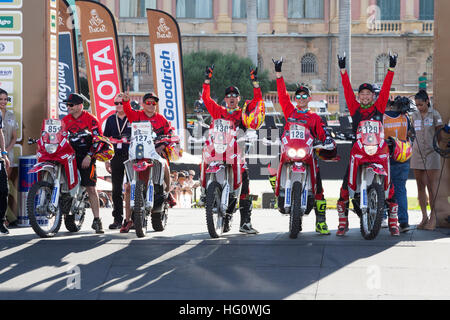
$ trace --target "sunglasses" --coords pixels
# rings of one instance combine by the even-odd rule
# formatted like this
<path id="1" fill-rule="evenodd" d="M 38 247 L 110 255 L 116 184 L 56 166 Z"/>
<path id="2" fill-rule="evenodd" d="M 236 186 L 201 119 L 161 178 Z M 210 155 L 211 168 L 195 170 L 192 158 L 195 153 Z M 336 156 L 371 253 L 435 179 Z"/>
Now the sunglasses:
<path id="1" fill-rule="evenodd" d="M 302 94 L 304 95 L 296 95 L 295 98 L 298 99 L 306 99 L 310 96 L 306 94 Z"/>
<path id="2" fill-rule="evenodd" d="M 67 103 L 67 107 L 71 107 L 75 106 L 75 104 L 69 103 Z"/>
<path id="3" fill-rule="evenodd" d="M 238 94 L 234 93 L 229 93 L 231 94 L 227 94 L 226 97 L 229 98 L 234 97 L 235 98 L 239 96 Z"/>
<path id="4" fill-rule="evenodd" d="M 150 105 L 155 105 L 158 103 L 154 101 L 146 101 L 145 104 Z"/>
<path id="5" fill-rule="evenodd" d="M 121 105 L 124 103 L 120 102 L 114 102 L 114 103 L 117 107 L 117 105 Z"/>

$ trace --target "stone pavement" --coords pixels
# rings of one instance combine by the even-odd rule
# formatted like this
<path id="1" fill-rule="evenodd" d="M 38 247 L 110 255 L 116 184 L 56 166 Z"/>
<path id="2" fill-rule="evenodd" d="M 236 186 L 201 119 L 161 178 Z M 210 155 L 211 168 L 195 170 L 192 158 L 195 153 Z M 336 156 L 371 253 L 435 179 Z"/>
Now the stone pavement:
<path id="1" fill-rule="evenodd" d="M 254 227 L 261 232 L 257 235 L 246 235 L 238 232 L 239 215 L 237 211 L 231 232 L 218 239 L 210 239 L 206 229 L 204 209 L 171 209 L 166 230 L 162 232 L 149 232 L 145 238 L 137 239 L 133 230 L 128 234 L 120 234 L 118 230 L 108 230 L 108 225 L 112 222 L 111 209 L 101 209 L 105 234 L 96 235 L 91 228 L 92 215 L 89 211 L 82 230 L 77 234 L 69 234 L 63 226 L 55 239 L 39 239 L 30 228 L 13 228 L 10 235 L 0 237 L 0 299 L 113 299 L 216 300 L 229 299 L 259 300 L 308 299 L 312 300 L 331 299 L 450 299 L 450 229 L 440 229 L 433 231 L 412 230 L 395 238 L 390 236 L 387 229 L 382 229 L 378 237 L 373 241 L 362 240 L 359 229 L 359 219 L 351 212 L 349 234 L 343 238 L 336 237 L 337 215 L 335 209 L 327 212 L 328 224 L 332 234 L 328 236 L 320 236 L 314 232 L 314 212 L 304 219 L 303 230 L 297 239 L 289 239 L 287 232 L 289 220 L 274 210 L 254 210 L 252 218 Z M 421 216 L 420 212 L 410 212 L 410 225 L 418 224 Z"/>

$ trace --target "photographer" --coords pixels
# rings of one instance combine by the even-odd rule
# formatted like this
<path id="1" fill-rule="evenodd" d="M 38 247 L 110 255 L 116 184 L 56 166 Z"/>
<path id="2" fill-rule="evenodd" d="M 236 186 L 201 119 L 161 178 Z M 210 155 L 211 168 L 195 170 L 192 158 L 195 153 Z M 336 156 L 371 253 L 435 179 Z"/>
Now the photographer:
<path id="1" fill-rule="evenodd" d="M 407 113 L 410 109 L 410 105 L 411 101 L 406 97 L 397 96 L 394 101 L 388 101 L 387 110 L 383 116 L 383 120 L 385 133 L 385 138 L 387 139 L 390 150 L 390 174 L 394 188 L 394 197 L 398 204 L 398 216 L 400 228 L 400 232 L 406 232 L 410 230 L 408 214 L 406 183 L 408 177 L 410 166 L 410 158 L 412 154 L 412 142 L 414 138 L 414 133 Z M 383 220 L 383 227 L 387 227 L 387 221 Z"/>

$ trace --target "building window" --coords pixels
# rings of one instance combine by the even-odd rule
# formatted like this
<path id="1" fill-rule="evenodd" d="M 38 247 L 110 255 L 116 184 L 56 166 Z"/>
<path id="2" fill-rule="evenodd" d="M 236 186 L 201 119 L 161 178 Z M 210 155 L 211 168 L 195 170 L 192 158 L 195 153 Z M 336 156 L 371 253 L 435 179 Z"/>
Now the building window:
<path id="1" fill-rule="evenodd" d="M 387 70 L 389 66 L 389 56 L 386 54 L 381 54 L 376 58 L 375 71 L 375 83 L 381 83 L 383 82 L 386 75 Z"/>
<path id="2" fill-rule="evenodd" d="M 323 18 L 324 7 L 323 0 L 288 0 L 288 18 Z"/>
<path id="3" fill-rule="evenodd" d="M 434 0 L 420 0 L 419 13 L 419 19 L 422 20 L 434 20 Z"/>
<path id="4" fill-rule="evenodd" d="M 212 19 L 212 11 L 213 5 L 212 0 L 176 0 L 176 18 L 193 18 Z"/>
<path id="5" fill-rule="evenodd" d="M 400 20 L 400 0 L 378 0 L 377 3 L 380 9 L 381 16 L 381 20 Z"/>
<path id="6" fill-rule="evenodd" d="M 149 74 L 150 72 L 150 57 L 147 53 L 141 52 L 137 54 L 136 55 L 135 62 L 136 72 L 139 74 Z"/>
<path id="7" fill-rule="evenodd" d="M 301 59 L 301 73 L 304 74 L 313 74 L 317 73 L 317 63 L 315 55 L 310 53 L 306 53 Z"/>
<path id="8" fill-rule="evenodd" d="M 131 18 L 141 18 L 146 17 L 146 8 L 152 9 L 156 9 L 156 0 L 120 0 L 119 5 L 119 13 L 120 17 Z"/>
<path id="9" fill-rule="evenodd" d="M 247 1 L 245 0 L 233 0 L 232 9 L 232 17 L 236 19 L 243 19 L 247 18 Z M 257 4 L 257 18 L 260 19 L 265 19 L 269 18 L 269 1 L 267 0 L 256 0 Z"/>

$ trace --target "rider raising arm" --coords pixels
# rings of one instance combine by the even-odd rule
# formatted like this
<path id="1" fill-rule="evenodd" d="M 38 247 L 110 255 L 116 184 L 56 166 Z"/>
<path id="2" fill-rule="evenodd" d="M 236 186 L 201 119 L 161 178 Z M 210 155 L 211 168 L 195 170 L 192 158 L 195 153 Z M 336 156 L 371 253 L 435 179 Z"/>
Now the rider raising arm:
<path id="1" fill-rule="evenodd" d="M 202 99 L 208 111 L 211 115 L 213 119 L 221 119 L 232 120 L 236 123 L 240 124 L 242 115 L 242 111 L 239 107 L 238 104 L 240 100 L 240 93 L 238 88 L 234 86 L 227 87 L 225 90 L 225 100 L 227 104 L 227 108 L 216 103 L 210 96 L 210 82 L 214 66 L 215 65 L 206 68 L 206 78 L 203 85 Z M 247 108 L 247 112 L 250 112 L 254 110 L 258 101 L 262 100 L 262 93 L 258 82 L 256 81 L 252 81 L 254 94 L 252 99 Z M 257 72 L 257 68 L 251 70 L 251 76 L 255 77 Z"/>

